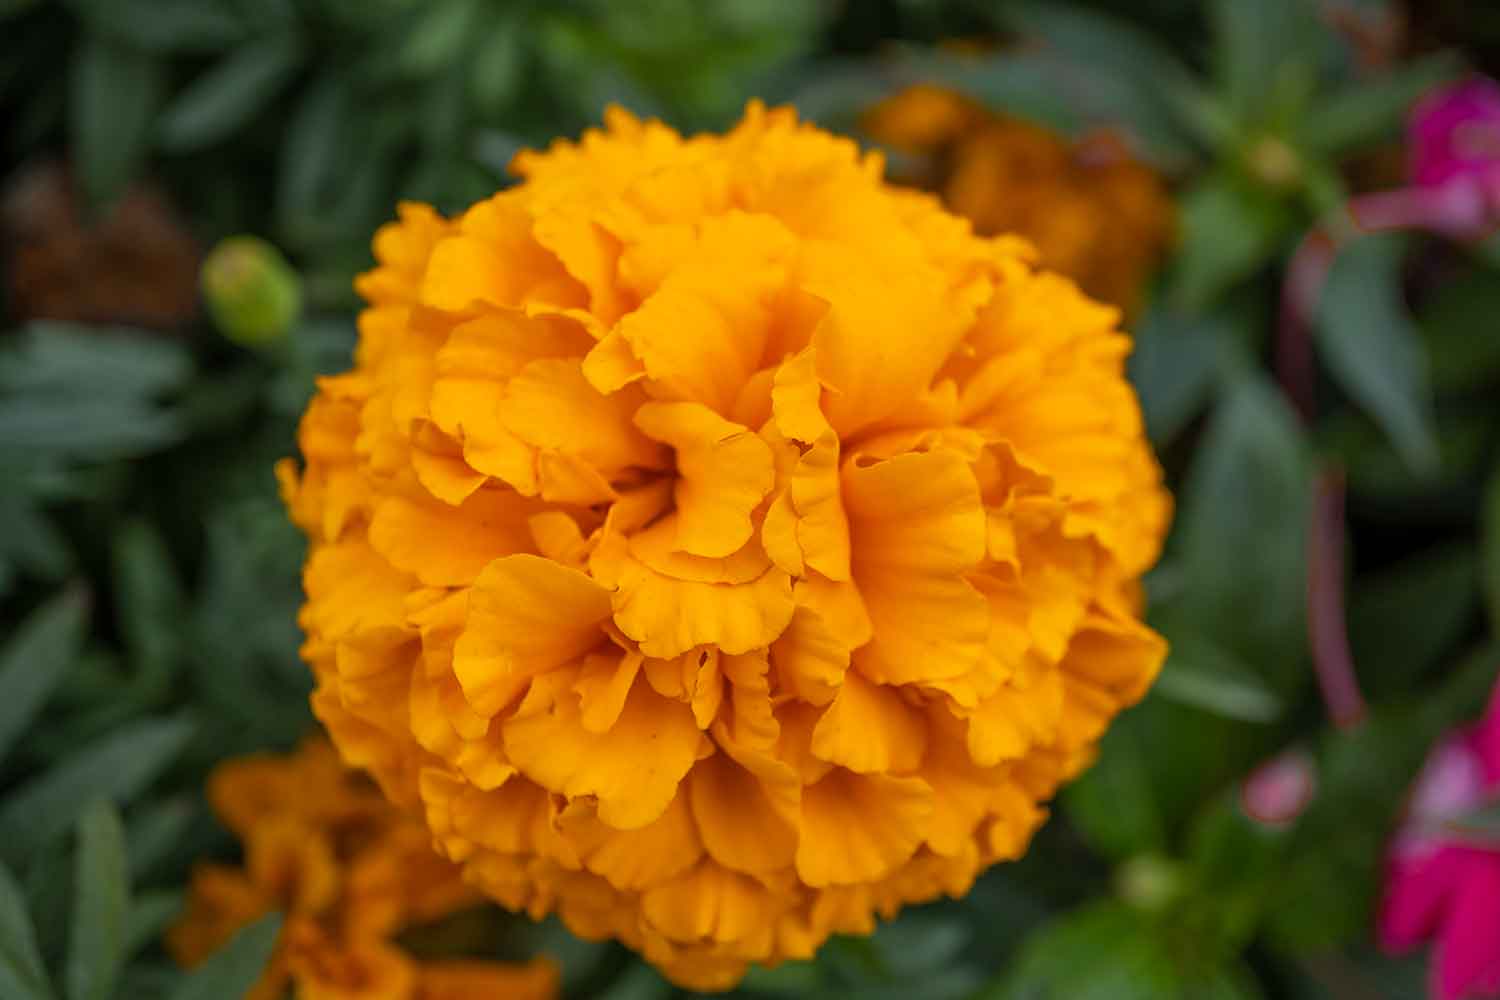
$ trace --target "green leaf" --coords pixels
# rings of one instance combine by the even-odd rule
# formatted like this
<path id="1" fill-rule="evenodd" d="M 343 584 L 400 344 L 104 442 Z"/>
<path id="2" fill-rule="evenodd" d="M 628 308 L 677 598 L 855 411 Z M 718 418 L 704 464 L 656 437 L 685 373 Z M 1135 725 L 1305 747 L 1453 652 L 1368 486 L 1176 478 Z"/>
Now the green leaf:
<path id="1" fill-rule="evenodd" d="M 1194 948 L 1175 947 L 1163 930 L 1120 902 L 1097 902 L 1046 924 L 1026 940 L 1008 975 L 998 985 L 979 994 L 979 1000 L 1250 1000 L 1261 995 L 1248 974 Z"/>
<path id="2" fill-rule="evenodd" d="M 1081 830 L 1094 848 L 1113 860 L 1122 860 L 1136 854 L 1164 851 L 1167 847 L 1166 827 L 1154 793 L 1149 766 L 1140 742 L 1144 735 L 1136 722 L 1139 713 L 1129 713 L 1114 723 L 1101 740 L 1097 761 L 1084 775 L 1064 790 L 1061 799 L 1071 822 Z"/>
<path id="3" fill-rule="evenodd" d="M 1482 589 L 1492 630 L 1500 634 L 1500 465 L 1491 475 L 1483 495 L 1480 532 L 1481 572 Z"/>
<path id="4" fill-rule="evenodd" d="M 1181 244 L 1169 285 L 1169 301 L 1177 310 L 1200 311 L 1219 298 L 1228 288 L 1247 278 L 1270 261 L 1291 226 L 1286 207 L 1265 193 L 1227 176 L 1209 176 L 1187 192 L 1180 204 Z"/>
<path id="5" fill-rule="evenodd" d="M 281 151 L 276 190 L 276 210 L 281 225 L 295 231 L 306 228 L 308 218 L 318 211 L 319 203 L 327 194 L 337 167 L 341 145 L 348 135 L 347 121 L 351 111 L 349 90 L 343 78 L 328 72 L 309 87 L 289 119 Z"/>
<path id="6" fill-rule="evenodd" d="M 1311 495 L 1311 460 L 1303 432 L 1282 396 L 1259 374 L 1246 374 L 1231 387 L 1209 423 L 1184 487 L 1176 541 L 1183 586 L 1171 609 L 1187 616 L 1180 621 L 1256 670 L 1277 691 L 1284 691 L 1304 681 L 1305 534 Z"/>
<path id="7" fill-rule="evenodd" d="M 281 915 L 272 914 L 238 932 L 225 947 L 216 952 L 190 974 L 167 1000 L 221 1000 L 225 998 L 243 996 L 262 974 L 273 952 L 281 926 Z"/>
<path id="8" fill-rule="evenodd" d="M 1481 391 L 1500 383 L 1500 338 L 1487 333 L 1494 316 L 1500 315 L 1500 273 L 1489 267 L 1472 267 L 1439 285 L 1423 303 L 1418 316 L 1418 322 L 1429 359 L 1433 387 L 1440 392 Z"/>
<path id="9" fill-rule="evenodd" d="M 130 904 L 123 831 L 118 813 L 106 801 L 94 800 L 80 820 L 74 884 L 74 903 L 66 976 L 68 1000 L 107 1000 L 111 997 L 125 956 L 126 923 Z"/>
<path id="10" fill-rule="evenodd" d="M 0 858 L 9 863 L 26 860 L 37 849 L 69 828 L 87 804 L 104 796 L 117 803 L 126 803 L 148 785 L 174 758 L 192 732 L 193 724 L 184 717 L 148 719 L 119 729 L 79 749 L 46 772 L 29 779 L 9 793 L 0 807 Z"/>
<path id="11" fill-rule="evenodd" d="M 124 953 L 127 960 L 157 941 L 171 922 L 182 912 L 184 895 L 180 890 L 154 890 L 139 894 L 131 902 L 124 946 Z"/>
<path id="12" fill-rule="evenodd" d="M 1274 721 L 1281 715 L 1281 702 L 1255 671 L 1205 636 L 1186 629 L 1173 629 L 1165 632 L 1170 646 L 1168 658 L 1153 688 L 1160 696 L 1231 719 L 1248 722 L 1265 723 Z"/>
<path id="13" fill-rule="evenodd" d="M 8 869 L 0 864 L 0 995 L 17 1000 L 49 1000 L 52 996 L 51 986 L 45 970 L 34 927 L 21 889 Z"/>
<path id="14" fill-rule="evenodd" d="M 492 116 L 501 111 L 522 86 L 527 54 L 524 23 L 515 15 L 502 15 L 492 18 L 485 28 L 470 69 L 470 89 L 476 106 L 483 116 Z"/>
<path id="15" fill-rule="evenodd" d="M 1130 21 L 1070 3 L 1029 1 L 1006 8 L 1005 17 L 1019 31 L 1039 38 L 1067 62 L 1067 71 L 1059 74 L 1058 82 L 1075 93 L 1074 105 L 1087 112 L 1092 121 L 1130 126 L 1156 161 L 1181 164 L 1192 158 L 1193 149 L 1175 109 L 1203 99 L 1197 79 L 1169 48 Z"/>
<path id="16" fill-rule="evenodd" d="M 454 64 L 463 46 L 470 40 L 480 8 L 475 0 L 434 0 L 420 8 L 421 15 L 415 26 L 408 29 L 398 58 L 402 71 L 413 77 L 426 78 Z"/>
<path id="17" fill-rule="evenodd" d="M 1376 698 L 1406 693 L 1443 657 L 1452 652 L 1472 623 L 1477 604 L 1477 560 L 1472 542 L 1462 542 L 1431 548 L 1374 573 L 1355 576 L 1349 605 L 1348 626 L 1353 656 L 1367 694 Z"/>
<path id="18" fill-rule="evenodd" d="M 1244 325 L 1244 309 L 1218 309 L 1195 318 L 1176 313 L 1157 303 L 1134 325 L 1134 347 L 1128 362 L 1131 381 L 1136 385 L 1150 438 L 1159 447 L 1171 442 L 1207 404 L 1233 342 L 1241 335 L 1237 328 Z"/>
<path id="19" fill-rule="evenodd" d="M 82 643 L 87 612 L 87 602 L 83 591 L 71 589 L 63 592 L 31 615 L 14 631 L 0 650 L 0 760 L 4 757 L 44 705 L 48 697 L 71 668 Z"/>
<path id="20" fill-rule="evenodd" d="M 195 817 L 195 809 L 192 803 L 183 797 L 175 797 L 162 802 L 139 806 L 133 811 L 128 827 L 127 846 L 130 870 L 133 881 L 141 881 L 153 872 L 158 865 L 172 854 Z"/>
<path id="21" fill-rule="evenodd" d="M 1426 474 L 1438 470 L 1439 458 L 1426 356 L 1420 339 L 1401 298 L 1400 263 L 1405 241 L 1397 234 L 1364 237 L 1346 246 L 1333 263 L 1318 306 L 1317 341 L 1324 363 L 1346 392 L 1381 426 L 1412 470 Z"/>
<path id="22" fill-rule="evenodd" d="M 114 540 L 114 576 L 116 599 L 116 617 L 140 685 L 144 685 L 148 698 L 163 693 L 181 656 L 187 603 L 168 551 L 158 532 L 146 521 L 135 519 L 117 528 Z"/>
<path id="23" fill-rule="evenodd" d="M 88 28 L 123 43 L 154 53 L 186 53 L 209 52 L 225 48 L 244 36 L 244 25 L 224 0 L 72 0 L 70 5 L 78 12 Z"/>
<path id="24" fill-rule="evenodd" d="M 122 194 L 144 161 L 149 142 L 149 133 L 163 87 L 161 68 L 155 58 L 141 50 L 95 33 L 84 37 L 80 50 L 72 62 L 70 138 L 73 159 L 86 197 L 95 207 L 109 204 Z"/>
<path id="25" fill-rule="evenodd" d="M 1215 74 L 1232 114 L 1243 123 L 1254 119 L 1264 112 L 1269 98 L 1287 85 L 1288 76 L 1312 68 L 1318 29 L 1313 5 L 1302 0 L 1257 0 L 1251 4 L 1240 0 L 1212 0 L 1209 10 L 1213 25 Z"/>
<path id="26" fill-rule="evenodd" d="M 301 63 L 304 48 L 296 37 L 273 37 L 233 51 L 220 62 L 200 76 L 167 107 L 160 124 L 160 141 L 165 149 L 175 152 L 186 152 L 206 147 L 231 135 L 265 107 L 292 77 Z"/>
<path id="27" fill-rule="evenodd" d="M 1438 53 L 1400 65 L 1373 79 L 1360 79 L 1315 100 L 1299 130 L 1299 145 L 1316 156 L 1334 157 L 1398 134 L 1411 105 L 1426 92 L 1463 71 L 1461 62 L 1451 53 Z"/>

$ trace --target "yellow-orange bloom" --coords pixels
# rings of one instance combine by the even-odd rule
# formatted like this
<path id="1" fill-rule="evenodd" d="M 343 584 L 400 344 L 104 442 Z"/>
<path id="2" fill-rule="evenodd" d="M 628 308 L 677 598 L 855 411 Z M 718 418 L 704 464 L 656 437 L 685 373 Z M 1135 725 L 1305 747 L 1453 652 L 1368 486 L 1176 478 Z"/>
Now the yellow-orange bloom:
<path id="1" fill-rule="evenodd" d="M 1089 295 L 1130 310 L 1138 303 L 1145 279 L 1159 265 L 1172 240 L 1175 228 L 1173 204 L 1161 177 L 1134 159 L 1116 136 L 1100 132 L 1071 144 L 1043 128 L 990 112 L 956 92 L 932 85 L 914 85 L 877 104 L 865 115 L 864 128 L 877 141 L 915 157 L 916 170 L 907 180 L 938 192 L 952 210 L 970 219 L 980 233 L 1016 233 L 1035 244 L 1043 266 L 1073 278 Z"/>
<path id="2" fill-rule="evenodd" d="M 1021 854 L 1057 785 L 1083 767 L 1111 715 L 1144 694 L 1163 656 L 1163 642 L 1139 622 L 1138 576 L 1155 560 L 1170 510 L 1122 364 L 1129 347 L 1115 309 L 1088 301 L 1068 279 L 1035 270 L 1021 240 L 980 238 L 927 195 L 885 185 L 881 159 L 779 111 L 753 105 L 733 132 L 689 138 L 613 110 L 604 129 L 516 159 L 522 182 L 448 221 L 415 204 L 377 235 L 354 371 L 324 380 L 300 430 L 305 467 L 280 470 L 290 511 L 310 537 L 304 653 L 318 678 L 314 704 L 346 759 L 373 772 L 392 798 L 421 813 L 443 851 L 492 897 L 537 916 L 556 910 L 578 935 L 621 938 L 679 982 L 706 989 L 732 985 L 751 963 L 809 956 L 830 933 L 863 933 L 905 903 L 963 893 L 986 865 Z"/>
<path id="3" fill-rule="evenodd" d="M 408 926 L 429 922 L 482 901 L 460 877 L 460 868 L 434 854 L 426 829 L 393 807 L 363 775 L 348 770 L 328 743 L 315 739 L 287 757 L 264 755 L 223 763 L 209 779 L 209 799 L 220 818 L 245 844 L 244 866 L 203 865 L 193 873 L 188 909 L 165 937 L 168 950 L 182 965 L 195 965 L 229 940 L 239 929 L 274 909 L 285 912 L 283 930 L 271 962 L 245 1000 L 280 1000 L 292 984 L 298 1000 L 477 1000 L 481 997 L 550 1000 L 558 994 L 558 971 L 545 959 L 522 965 L 456 960 L 418 961 L 395 945 L 392 938 Z"/>

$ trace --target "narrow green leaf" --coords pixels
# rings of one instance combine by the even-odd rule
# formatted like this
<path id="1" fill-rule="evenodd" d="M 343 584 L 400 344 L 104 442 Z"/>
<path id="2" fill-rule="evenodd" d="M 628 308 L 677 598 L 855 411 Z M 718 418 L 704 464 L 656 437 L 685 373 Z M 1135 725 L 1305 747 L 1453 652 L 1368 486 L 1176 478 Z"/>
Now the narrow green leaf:
<path id="1" fill-rule="evenodd" d="M 1203 636 L 1187 631 L 1168 632 L 1170 653 L 1153 690 L 1163 697 L 1231 719 L 1261 723 L 1274 721 L 1281 713 L 1281 702 L 1253 670 Z"/>
<path id="2" fill-rule="evenodd" d="M 1194 154 L 1185 123 L 1177 112 L 1182 106 L 1205 99 L 1195 75 L 1156 37 L 1127 20 L 1071 3 L 1028 1 L 1007 7 L 1005 16 L 1019 31 L 1039 38 L 1069 66 L 1058 79 L 1071 87 L 1076 104 L 1092 120 L 1130 127 L 1157 161 L 1182 165 Z"/>
<path id="3" fill-rule="evenodd" d="M 68 589 L 36 611 L 19 626 L 0 650 L 0 760 L 4 757 L 44 705 L 49 696 L 68 671 L 81 646 L 87 612 L 87 602 L 83 590 Z"/>
<path id="4" fill-rule="evenodd" d="M 170 763 L 192 733 L 193 724 L 182 716 L 148 719 L 122 728 L 78 750 L 47 771 L 28 780 L 9 793 L 0 807 L 0 859 L 8 863 L 23 862 L 37 849 L 69 828 L 89 803 L 101 797 L 122 804 L 128 802 Z"/>
<path id="5" fill-rule="evenodd" d="M 152 53 L 194 53 L 211 52 L 226 48 L 244 36 L 246 28 L 232 8 L 236 5 L 219 0 L 73 0 L 70 4 L 90 30 Z"/>
<path id="6" fill-rule="evenodd" d="M 527 57 L 526 37 L 523 22 L 516 16 L 504 14 L 493 18 L 486 27 L 470 68 L 470 88 L 475 104 L 483 115 L 491 116 L 499 113 L 515 95 L 521 85 Z"/>
<path id="7" fill-rule="evenodd" d="M 475 0 L 435 0 L 420 8 L 421 15 L 415 26 L 409 30 L 399 55 L 401 70 L 414 77 L 427 77 L 453 64 L 462 46 L 469 41 L 480 8 Z"/>
<path id="8" fill-rule="evenodd" d="M 281 152 L 276 189 L 277 214 L 283 226 L 293 229 L 306 226 L 305 217 L 318 211 L 319 200 L 326 194 L 337 164 L 341 143 L 347 134 L 346 124 L 350 110 L 350 98 L 347 85 L 339 75 L 328 73 L 310 86 L 289 119 Z"/>
<path id="9" fill-rule="evenodd" d="M 147 521 L 135 520 L 118 528 L 114 540 L 114 576 L 116 599 L 116 617 L 132 662 L 138 683 L 147 697 L 163 692 L 181 654 L 183 625 L 186 618 L 187 604 L 169 553 L 158 532 Z"/>
<path id="10" fill-rule="evenodd" d="M 1376 572 L 1357 575 L 1352 584 L 1349 604 L 1348 625 L 1352 650 L 1367 696 L 1376 700 L 1408 694 L 1426 671 L 1437 666 L 1442 658 L 1456 651 L 1457 644 L 1472 626 L 1478 605 L 1478 564 L 1472 540 L 1430 548 Z"/>
<path id="11" fill-rule="evenodd" d="M 1205 308 L 1233 285 L 1245 279 L 1270 260 L 1290 226 L 1285 206 L 1231 178 L 1211 176 L 1188 191 L 1180 203 L 1182 242 L 1169 285 L 1169 300 L 1178 310 L 1195 311 Z"/>
<path id="12" fill-rule="evenodd" d="M 22 890 L 6 867 L 0 864 L 0 996 L 13 997 L 17 1000 L 50 1000 L 52 992 L 38 945 L 35 931 Z"/>
<path id="13" fill-rule="evenodd" d="M 84 37 L 80 52 L 72 59 L 70 146 L 84 191 L 93 206 L 108 205 L 123 192 L 143 162 L 148 146 L 150 129 L 160 98 L 163 83 L 160 65 L 153 56 L 141 50 L 95 33 Z"/>
<path id="14" fill-rule="evenodd" d="M 1462 64 L 1450 53 L 1439 53 L 1398 66 L 1376 78 L 1359 80 L 1318 99 L 1309 110 L 1299 133 L 1299 144 L 1317 156 L 1333 157 L 1398 134 L 1413 103 L 1427 91 L 1462 71 Z"/>
<path id="15" fill-rule="evenodd" d="M 1483 592 L 1492 630 L 1500 634 L 1500 466 L 1491 475 L 1484 493 L 1481 515 L 1481 571 Z"/>
<path id="16" fill-rule="evenodd" d="M 168 106 L 161 120 L 160 139 L 163 147 L 174 152 L 185 152 L 206 147 L 232 134 L 269 103 L 291 78 L 301 63 L 304 48 L 296 37 L 273 37 L 233 51 L 220 62 L 199 77 Z"/>
<path id="17" fill-rule="evenodd" d="M 1319 303 L 1316 336 L 1324 363 L 1341 386 L 1382 428 L 1413 471 L 1427 474 L 1438 470 L 1439 458 L 1425 350 L 1401 298 L 1400 265 L 1405 241 L 1397 235 L 1363 237 L 1344 248 L 1335 260 Z"/>
<path id="18" fill-rule="evenodd" d="M 272 954 L 281 926 L 281 916 L 273 913 L 237 933 L 231 941 L 192 972 L 167 1000 L 223 1000 L 244 995 L 262 973 Z"/>
<path id="19" fill-rule="evenodd" d="M 176 890 L 153 890 L 138 894 L 131 902 L 124 946 L 124 957 L 128 960 L 159 939 L 169 924 L 183 911 L 184 892 Z"/>
<path id="20" fill-rule="evenodd" d="M 79 822 L 70 944 L 65 973 L 68 1000 L 109 1000 L 125 958 L 126 924 L 130 903 L 123 830 L 117 811 L 104 800 L 94 800 Z"/>
<path id="21" fill-rule="evenodd" d="M 1313 63 L 1318 27 L 1314 14 L 1314 5 L 1301 0 L 1212 0 L 1209 10 L 1213 25 L 1215 74 L 1232 112 L 1241 122 L 1253 119 L 1263 112 L 1270 97 L 1284 85 L 1288 74 Z"/>

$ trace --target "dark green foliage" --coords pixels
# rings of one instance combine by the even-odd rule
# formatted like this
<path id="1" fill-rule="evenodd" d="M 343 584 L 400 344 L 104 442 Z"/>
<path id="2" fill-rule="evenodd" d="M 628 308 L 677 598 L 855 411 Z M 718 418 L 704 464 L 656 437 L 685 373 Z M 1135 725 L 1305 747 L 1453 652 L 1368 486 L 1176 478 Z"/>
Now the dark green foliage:
<path id="1" fill-rule="evenodd" d="M 294 451 L 296 422 L 318 375 L 346 368 L 354 340 L 351 276 L 369 265 L 369 237 L 403 197 L 455 210 L 503 186 L 513 153 L 593 125 L 611 100 L 687 129 L 725 127 L 751 96 L 792 101 L 813 121 L 855 132 L 866 107 L 911 81 L 946 82 L 994 109 L 1077 135 L 1108 126 L 1168 175 L 1179 209 L 1177 245 L 1136 318 L 1130 370 L 1178 507 L 1165 558 L 1148 580 L 1150 620 L 1173 644 L 1158 685 L 1105 735 L 1097 763 L 1064 793 L 1027 857 L 987 872 L 967 896 L 911 910 L 866 939 L 835 939 L 815 959 L 751 972 L 744 997 L 1108 1000 L 1406 997 L 1423 988 L 1421 962 L 1379 958 L 1370 931 L 1382 857 L 1411 781 L 1435 738 L 1479 714 L 1500 665 L 1500 243 L 1456 247 L 1429 235 L 1377 235 L 1343 243 L 1312 321 L 1315 400 L 1300 415 L 1277 382 L 1276 306 L 1287 263 L 1310 226 L 1341 219 L 1347 192 L 1400 183 L 1378 156 L 1399 159 L 1401 126 L 1415 98 L 1500 52 L 1500 21 L 1439 1 L 1417 56 L 1375 51 L 1310 0 L 1078 0 L 860 0 L 253 0 L 0 0 L 1 178 L 38 159 L 67 158 L 89 220 L 143 177 L 167 191 L 203 245 L 241 231 L 270 239 L 290 256 L 306 288 L 304 317 L 284 341 L 254 352 L 229 344 L 203 322 L 172 335 L 46 321 L 8 325 L 0 338 L 0 991 L 4 1000 L 221 999 L 239 996 L 264 966 L 281 925 L 268 915 L 191 973 L 176 971 L 160 945 L 196 862 L 234 855 L 202 796 L 206 773 L 227 755 L 288 748 L 313 728 L 296 624 L 303 543 L 278 501 L 271 465 Z M 1360 725 L 1336 730 L 1318 698 L 1308 640 L 1308 529 L 1316 475 L 1342 471 L 1347 483 L 1345 591 L 1351 650 L 1371 710 Z M 646 1000 L 682 995 L 625 950 L 496 913 L 486 928 L 509 955 L 544 951 L 560 959 L 569 996 Z M 1238 792 L 1253 767 L 1290 748 L 1315 761 L 1316 792 L 1304 813 L 1273 829 L 1246 816 Z M 1495 836 L 1493 809 L 1464 819 L 1469 836 Z M 1336 4 L 1375 24 L 1395 3 Z M 933 45 L 948 37 L 985 43 L 978 56 Z"/>

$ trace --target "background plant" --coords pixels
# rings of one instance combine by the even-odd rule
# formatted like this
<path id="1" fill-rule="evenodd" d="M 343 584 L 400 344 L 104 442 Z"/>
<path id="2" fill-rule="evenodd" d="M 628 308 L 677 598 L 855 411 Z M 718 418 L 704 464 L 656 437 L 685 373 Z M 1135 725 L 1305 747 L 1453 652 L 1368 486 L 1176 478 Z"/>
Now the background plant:
<path id="1" fill-rule="evenodd" d="M 353 341 L 350 275 L 368 265 L 368 237 L 402 197 L 456 208 L 498 187 L 514 150 L 580 131 L 611 98 L 687 128 L 723 126 L 750 95 L 793 101 L 818 121 L 853 130 L 867 106 L 913 81 L 942 82 L 1000 111 L 1071 134 L 1112 127 L 1173 182 L 1180 240 L 1137 322 L 1132 374 L 1179 506 L 1167 557 L 1149 581 L 1152 621 L 1174 644 L 1155 692 L 1111 730 L 1096 768 L 1068 792 L 1026 859 L 990 873 L 968 898 L 911 912 L 867 940 L 834 941 L 816 961 L 752 974 L 746 996 L 1401 997 L 1421 994 L 1422 963 L 1378 957 L 1369 932 L 1383 846 L 1429 743 L 1480 709 L 1500 662 L 1500 336 L 1500 259 L 1493 242 L 1402 232 L 1346 242 L 1309 318 L 1314 402 L 1288 397 L 1278 379 L 1277 312 L 1288 263 L 1306 232 L 1339 216 L 1351 195 L 1403 184 L 1401 126 L 1414 98 L 1445 79 L 1500 67 L 1500 21 L 1476 4 L 1387 0 L 1103 3 L 882 0 L 878 2 L 404 0 L 3 0 L 0 7 L 0 107 L 5 175 L 62 157 L 80 194 L 80 218 L 99 218 L 142 178 L 166 191 L 199 247 L 243 231 L 270 239 L 292 258 L 306 306 L 282 340 L 251 349 L 223 340 L 201 316 L 171 333 L 17 321 L 0 341 L 0 994 L 24 997 L 225 996 L 255 971 L 275 926 L 259 927 L 192 979 L 173 970 L 156 943 L 194 860 L 234 850 L 202 803 L 202 777 L 223 756 L 291 745 L 311 724 L 295 623 L 301 543 L 282 513 L 269 468 L 294 448 L 294 423 L 318 373 L 342 369 Z M 576 996 L 656 997 L 671 989 L 621 952 L 500 916 L 478 938 L 497 954 L 552 949 Z M 1309 633 L 1309 563 L 1342 554 L 1331 580 L 1344 611 L 1311 623 L 1346 628 L 1367 711 L 1334 725 L 1320 697 Z M 1244 779 L 1289 749 L 1315 787 L 1306 808 L 1268 824 L 1244 810 Z M 1336 469 L 1347 488 L 1343 520 L 1313 518 Z M 937 42 L 976 41 L 964 55 Z"/>

